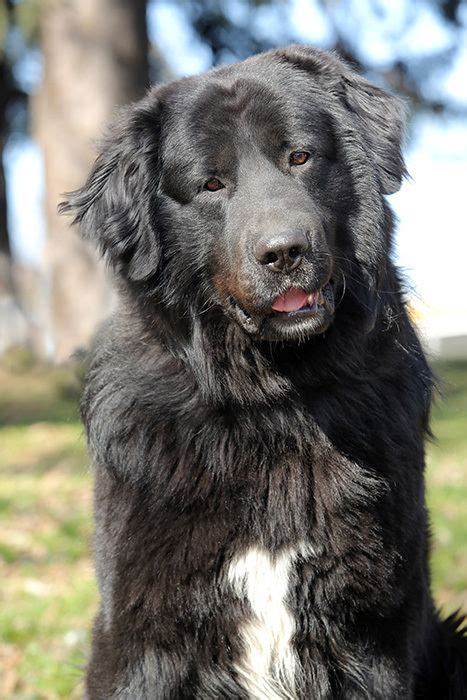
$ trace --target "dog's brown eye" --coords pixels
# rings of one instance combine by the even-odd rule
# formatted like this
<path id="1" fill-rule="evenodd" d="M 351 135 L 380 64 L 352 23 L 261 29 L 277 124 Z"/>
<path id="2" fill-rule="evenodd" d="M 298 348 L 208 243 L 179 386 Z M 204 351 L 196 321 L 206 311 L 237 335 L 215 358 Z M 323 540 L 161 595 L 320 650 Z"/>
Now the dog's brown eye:
<path id="1" fill-rule="evenodd" d="M 225 187 L 225 186 L 220 180 L 216 178 L 212 178 L 206 182 L 204 188 L 210 191 L 216 191 Z"/>
<path id="2" fill-rule="evenodd" d="M 289 165 L 302 165 L 306 163 L 310 155 L 308 152 L 302 151 L 297 151 L 291 153 L 289 157 Z"/>

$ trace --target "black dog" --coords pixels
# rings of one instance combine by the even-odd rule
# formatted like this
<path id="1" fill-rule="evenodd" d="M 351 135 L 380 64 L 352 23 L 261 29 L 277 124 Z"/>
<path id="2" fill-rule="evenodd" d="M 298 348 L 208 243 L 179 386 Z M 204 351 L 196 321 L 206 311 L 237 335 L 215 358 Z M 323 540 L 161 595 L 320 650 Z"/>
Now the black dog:
<path id="1" fill-rule="evenodd" d="M 436 616 L 429 590 L 427 517 L 424 498 L 424 447 L 433 381 L 418 340 L 406 313 L 400 279 L 391 259 L 392 216 L 384 196 L 398 190 L 405 171 L 400 148 L 403 117 L 400 101 L 356 75 L 333 55 L 294 45 L 155 89 L 116 120 L 86 184 L 62 205 L 98 245 L 117 272 L 121 307 L 98 340 L 82 403 L 82 413 L 96 470 L 96 556 L 101 597 L 87 679 L 88 698 L 264 698 L 326 699 L 331 698 L 466 698 L 465 641 L 456 618 L 443 623 Z"/>

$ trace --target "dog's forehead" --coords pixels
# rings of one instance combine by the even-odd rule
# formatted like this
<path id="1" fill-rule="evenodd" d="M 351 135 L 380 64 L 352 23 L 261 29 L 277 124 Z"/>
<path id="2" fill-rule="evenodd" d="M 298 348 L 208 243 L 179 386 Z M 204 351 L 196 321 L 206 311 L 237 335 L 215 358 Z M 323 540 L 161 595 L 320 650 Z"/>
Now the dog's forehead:
<path id="1" fill-rule="evenodd" d="M 175 84 L 171 96 L 170 125 L 167 133 L 171 144 L 178 141 L 181 134 L 189 134 L 191 144 L 210 149 L 215 145 L 224 150 L 247 138 L 279 144 L 294 140 L 312 130 L 322 131 L 327 109 L 327 99 L 320 84 L 303 71 L 277 61 L 259 62 L 248 61 L 215 71 Z"/>

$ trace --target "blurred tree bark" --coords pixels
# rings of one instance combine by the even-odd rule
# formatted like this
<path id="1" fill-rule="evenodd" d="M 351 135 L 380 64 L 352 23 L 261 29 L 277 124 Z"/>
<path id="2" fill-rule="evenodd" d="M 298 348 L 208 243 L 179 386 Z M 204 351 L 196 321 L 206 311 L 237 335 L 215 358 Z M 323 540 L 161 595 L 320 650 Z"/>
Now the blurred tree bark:
<path id="1" fill-rule="evenodd" d="M 99 322 L 110 308 L 111 293 L 102 264 L 97 262 L 96 255 L 70 227 L 70 221 L 57 215 L 57 205 L 62 193 L 72 190 L 83 184 L 95 155 L 95 143 L 116 107 L 139 98 L 148 84 L 148 45 L 145 0 L 49 0 L 43 4 L 40 22 L 40 41 L 43 54 L 44 73 L 41 87 L 32 104 L 33 129 L 43 151 L 45 174 L 45 202 L 48 237 L 46 248 L 46 262 L 50 275 L 50 328 L 56 361 L 64 361 L 76 350 L 88 344 Z"/>

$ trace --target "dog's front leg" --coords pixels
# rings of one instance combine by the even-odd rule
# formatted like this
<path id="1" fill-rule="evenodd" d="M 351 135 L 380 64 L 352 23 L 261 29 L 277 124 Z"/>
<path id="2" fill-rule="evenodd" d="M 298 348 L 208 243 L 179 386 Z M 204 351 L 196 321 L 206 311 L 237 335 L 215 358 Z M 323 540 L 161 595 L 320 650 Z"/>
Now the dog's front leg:
<path id="1" fill-rule="evenodd" d="M 129 632 L 125 639 L 122 639 L 122 630 L 115 628 L 105 629 L 102 610 L 96 620 L 94 631 L 93 648 L 86 675 L 86 700 L 182 700 L 196 697 L 196 679 L 187 659 L 174 652 L 168 653 L 160 649 L 148 648 L 144 634 L 137 638 Z"/>

